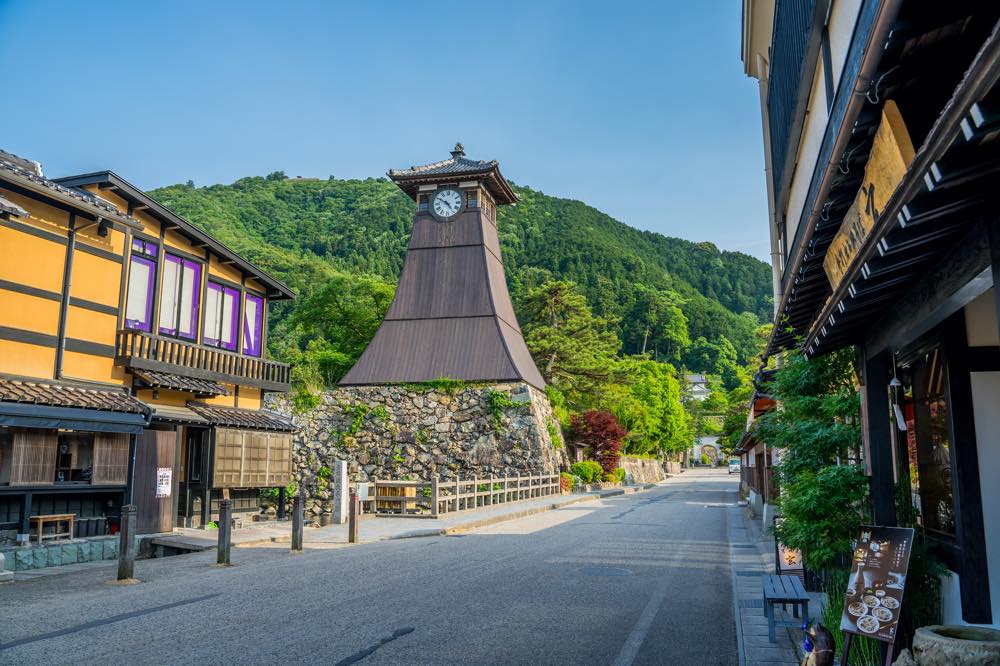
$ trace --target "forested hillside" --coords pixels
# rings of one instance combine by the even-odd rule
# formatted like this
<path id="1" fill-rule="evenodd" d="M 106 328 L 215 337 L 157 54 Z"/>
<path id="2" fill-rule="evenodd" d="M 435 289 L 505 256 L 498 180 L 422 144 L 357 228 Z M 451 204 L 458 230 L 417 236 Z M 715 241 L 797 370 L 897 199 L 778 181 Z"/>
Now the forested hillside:
<path id="1" fill-rule="evenodd" d="M 636 230 L 581 202 L 552 197 L 526 187 L 516 187 L 522 202 L 500 210 L 498 221 L 511 292 L 519 311 L 527 291 L 552 279 L 575 281 L 596 315 L 614 320 L 625 354 L 648 353 L 658 359 L 686 365 L 689 369 L 723 374 L 720 364 L 743 362 L 755 350 L 754 330 L 770 316 L 769 270 L 765 263 L 741 253 L 721 252 L 710 243 L 697 243 Z M 276 308 L 271 326 L 280 326 L 288 314 L 340 273 L 368 273 L 394 283 L 402 266 L 413 207 L 412 201 L 387 180 L 289 179 L 279 172 L 263 177 L 247 177 L 230 184 L 197 188 L 191 183 L 156 189 L 150 194 L 295 288 L 301 296 L 297 303 Z"/>

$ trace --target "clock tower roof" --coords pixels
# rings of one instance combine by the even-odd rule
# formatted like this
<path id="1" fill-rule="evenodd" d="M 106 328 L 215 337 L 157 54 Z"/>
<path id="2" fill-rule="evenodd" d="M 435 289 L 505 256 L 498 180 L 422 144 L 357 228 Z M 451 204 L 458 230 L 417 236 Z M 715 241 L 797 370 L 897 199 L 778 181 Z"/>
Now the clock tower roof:
<path id="1" fill-rule="evenodd" d="M 483 161 L 466 158 L 462 143 L 457 143 L 452 151 L 450 158 L 422 166 L 412 166 L 407 169 L 390 169 L 386 175 L 414 200 L 421 184 L 433 184 L 453 181 L 457 178 L 482 181 L 484 185 L 491 193 L 498 204 L 512 204 L 518 201 L 519 197 L 499 171 L 499 163 L 495 160 Z"/>

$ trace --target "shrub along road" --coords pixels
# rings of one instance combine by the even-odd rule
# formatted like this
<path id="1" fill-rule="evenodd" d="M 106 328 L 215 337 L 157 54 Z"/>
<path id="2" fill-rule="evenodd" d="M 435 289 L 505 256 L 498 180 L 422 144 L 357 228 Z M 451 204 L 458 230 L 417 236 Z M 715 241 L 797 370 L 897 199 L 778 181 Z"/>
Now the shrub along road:
<path id="1" fill-rule="evenodd" d="M 375 663 L 732 664 L 737 661 L 725 504 L 735 502 L 736 481 L 721 471 L 688 472 L 648 492 L 580 504 L 458 535 L 318 548 L 293 556 L 283 546 L 243 547 L 233 550 L 233 568 L 215 568 L 213 552 L 137 562 L 139 585 L 109 585 L 114 571 L 102 570 L 53 576 L 0 587 L 0 663 L 326 663 L 330 664 Z"/>

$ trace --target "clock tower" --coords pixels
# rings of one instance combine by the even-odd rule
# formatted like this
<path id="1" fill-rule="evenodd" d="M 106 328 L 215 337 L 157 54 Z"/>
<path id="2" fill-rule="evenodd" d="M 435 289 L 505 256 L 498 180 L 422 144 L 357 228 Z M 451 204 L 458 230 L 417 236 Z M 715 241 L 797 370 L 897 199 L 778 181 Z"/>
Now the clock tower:
<path id="1" fill-rule="evenodd" d="M 393 301 L 377 333 L 354 367 L 342 378 L 341 385 L 362 385 L 422 382 L 443 378 L 480 382 L 524 382 L 540 390 L 545 383 L 527 349 L 510 300 L 498 237 L 496 215 L 497 206 L 515 204 L 519 198 L 500 172 L 498 162 L 467 159 L 462 144 L 457 144 L 448 159 L 422 166 L 390 170 L 387 174 L 415 203 L 412 231 L 406 258 Z"/>

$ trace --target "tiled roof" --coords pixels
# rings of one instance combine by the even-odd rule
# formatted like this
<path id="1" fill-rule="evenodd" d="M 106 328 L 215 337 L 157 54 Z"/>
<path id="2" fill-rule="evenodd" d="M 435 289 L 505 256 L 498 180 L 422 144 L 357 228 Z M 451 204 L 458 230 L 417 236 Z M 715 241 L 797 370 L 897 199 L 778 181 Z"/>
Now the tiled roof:
<path id="1" fill-rule="evenodd" d="M 100 210 L 118 217 L 125 215 L 119 209 L 110 202 L 82 189 L 64 186 L 46 178 L 39 163 L 0 150 L 0 173 L 7 173 L 23 179 L 26 179 L 60 194 L 71 197 Z"/>
<path id="2" fill-rule="evenodd" d="M 13 217 L 29 217 L 29 212 L 5 198 L 0 197 L 0 213 L 5 213 Z"/>
<path id="3" fill-rule="evenodd" d="M 518 201 L 519 197 L 499 172 L 499 163 L 495 160 L 486 161 L 467 159 L 463 147 L 459 142 L 451 152 L 451 158 L 421 166 L 412 166 L 407 169 L 390 169 L 387 175 L 402 189 L 413 198 L 416 198 L 417 186 L 423 178 L 433 181 L 439 181 L 450 176 L 478 176 L 500 204 L 510 204 Z"/>
<path id="4" fill-rule="evenodd" d="M 390 169 L 389 173 L 390 177 L 425 176 L 423 175 L 478 173 L 490 170 L 498 165 L 497 160 L 487 161 L 471 160 L 458 156 L 427 165 L 417 166 L 412 166 L 408 169 Z"/>
<path id="5" fill-rule="evenodd" d="M 296 426 L 288 419 L 282 415 L 265 410 L 253 410 L 224 407 L 189 401 L 188 406 L 195 412 L 213 424 L 219 426 L 259 430 L 268 430 L 290 432 L 297 430 Z"/>
<path id="6" fill-rule="evenodd" d="M 196 424 L 207 425 L 208 421 L 189 408 L 155 404 L 151 405 L 154 410 L 152 420 L 171 423 Z"/>
<path id="7" fill-rule="evenodd" d="M 189 392 L 202 396 L 230 395 L 232 393 L 223 385 L 213 381 L 186 377 L 179 375 L 145 369 L 131 369 L 132 374 L 153 388 L 163 388 Z"/>
<path id="8" fill-rule="evenodd" d="M 93 388 L 54 382 L 7 377 L 0 377 L 0 401 L 62 407 L 142 414 L 149 414 L 149 409 L 145 404 L 128 394 L 125 390 Z"/>

